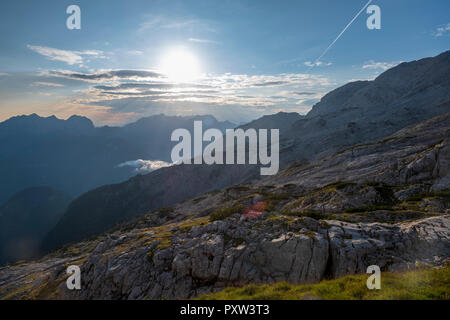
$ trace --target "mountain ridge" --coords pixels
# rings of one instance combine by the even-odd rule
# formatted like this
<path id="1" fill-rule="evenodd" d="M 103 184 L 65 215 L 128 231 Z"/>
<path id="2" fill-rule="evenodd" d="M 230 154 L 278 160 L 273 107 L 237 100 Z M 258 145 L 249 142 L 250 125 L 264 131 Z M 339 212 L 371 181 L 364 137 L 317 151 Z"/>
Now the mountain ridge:
<path id="1" fill-rule="evenodd" d="M 367 266 L 377 264 L 382 271 L 399 272 L 449 264 L 450 253 L 450 117 L 447 113 L 408 127 L 376 143 L 355 146 L 308 164 L 294 165 L 283 170 L 276 176 L 231 187 L 182 202 L 171 208 L 161 208 L 91 239 L 64 247 L 37 261 L 7 266 L 0 269 L 0 299 L 187 299 L 233 287 L 254 283 L 271 284 L 285 280 L 293 284 L 314 283 L 347 275 L 366 273 Z M 70 291 L 65 286 L 65 267 L 69 264 L 79 265 L 83 276 L 82 290 Z"/>
<path id="2" fill-rule="evenodd" d="M 296 120 L 284 133 L 280 138 L 280 160 L 282 169 L 295 163 L 300 163 L 328 156 L 341 149 L 361 143 L 366 143 L 383 138 L 405 127 L 447 112 L 450 108 L 450 50 L 438 56 L 402 64 L 387 71 L 373 81 L 350 83 L 327 94 L 307 115 Z M 127 219 L 161 207 L 167 207 L 189 198 L 199 196 L 206 192 L 258 178 L 258 166 L 234 165 L 229 166 L 211 165 L 194 166 L 182 165 L 159 170 L 115 186 L 113 189 L 106 187 L 86 193 L 74 201 L 59 224 L 49 234 L 44 243 L 44 247 L 48 250 L 69 241 L 76 241 L 88 236 L 92 236 L 107 229 L 99 225 L 94 232 L 82 226 L 92 225 L 96 215 L 102 216 L 103 222 L 108 227 L 122 220 L 120 214 Z M 69 235 L 63 230 L 76 222 L 80 217 L 84 217 L 77 235 Z M 333 96 L 338 96 L 337 103 L 334 102 Z M 89 210 L 96 213 L 86 215 Z M 113 196 L 118 199 L 111 202 Z M 144 201 L 135 202 L 136 198 Z M 112 213 L 108 219 L 108 212 Z"/>
<path id="3" fill-rule="evenodd" d="M 0 174 L 4 183 L 0 186 L 0 204 L 5 201 L 16 192 L 28 187 L 39 185 L 49 185 L 72 196 L 76 196 L 101 185 L 125 181 L 136 174 L 134 167 L 118 166 L 119 164 L 139 159 L 170 161 L 170 151 L 174 142 L 170 142 L 170 133 L 177 128 L 184 127 L 192 131 L 194 119 L 204 119 L 206 128 L 213 126 L 224 130 L 235 125 L 229 122 L 221 122 L 210 116 L 171 117 L 162 115 L 146 117 L 137 122 L 120 127 L 95 127 L 89 118 L 74 115 L 65 120 L 53 116 L 41 117 L 35 114 L 13 117 L 0 123 L 0 146 L 3 150 L 0 156 Z"/>

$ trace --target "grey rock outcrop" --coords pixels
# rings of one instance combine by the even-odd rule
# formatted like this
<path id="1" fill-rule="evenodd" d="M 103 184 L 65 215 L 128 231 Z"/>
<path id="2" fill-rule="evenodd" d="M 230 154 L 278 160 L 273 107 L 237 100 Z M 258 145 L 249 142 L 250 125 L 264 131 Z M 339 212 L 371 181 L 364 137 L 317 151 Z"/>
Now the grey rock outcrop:
<path id="1" fill-rule="evenodd" d="M 382 223 L 358 224 L 327 220 L 320 223 L 310 218 L 283 218 L 279 216 L 275 219 L 271 216 L 242 220 L 238 214 L 225 220 L 199 226 L 202 235 L 197 237 L 194 230 L 183 230 L 174 226 L 152 232 L 137 229 L 127 234 L 126 240 L 116 240 L 112 237 L 99 240 L 94 250 L 79 261 L 82 273 L 82 291 L 68 291 L 65 285 L 65 268 L 61 265 L 76 264 L 73 258 L 47 260 L 44 267 L 42 262 L 0 269 L 0 297 L 14 298 L 29 297 L 54 288 L 54 299 L 180 299 L 195 297 L 200 294 L 217 291 L 225 287 L 255 283 L 271 283 L 279 281 L 288 281 L 294 283 L 314 283 L 326 278 L 333 278 L 356 273 L 364 273 L 369 265 L 375 264 L 387 271 L 401 271 L 414 269 L 418 264 L 432 266 L 441 264 L 450 257 L 450 215 L 445 215 L 412 222 L 391 225 Z M 17 290 L 17 273 L 27 278 L 27 272 L 32 272 L 32 280 L 22 280 L 26 285 L 24 291 Z M 169 234 L 170 246 L 157 248 L 162 243 L 151 239 L 161 237 L 158 232 Z"/>

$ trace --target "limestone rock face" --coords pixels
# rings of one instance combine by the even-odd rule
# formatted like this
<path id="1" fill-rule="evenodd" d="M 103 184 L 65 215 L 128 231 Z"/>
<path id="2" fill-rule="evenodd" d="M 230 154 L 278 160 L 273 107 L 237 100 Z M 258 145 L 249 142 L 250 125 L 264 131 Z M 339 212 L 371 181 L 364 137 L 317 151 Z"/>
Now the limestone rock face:
<path id="1" fill-rule="evenodd" d="M 328 230 L 330 244 L 331 266 L 330 270 L 332 277 L 338 277 L 349 274 L 364 273 L 368 265 L 378 265 L 382 270 L 401 271 L 413 269 L 416 262 L 430 264 L 442 262 L 450 257 L 449 216 L 432 218 L 418 222 L 396 225 L 381 225 L 377 224 L 361 225 L 354 225 L 343 222 L 330 222 L 332 227 Z"/>
<path id="2" fill-rule="evenodd" d="M 450 157 L 450 113 L 445 114 L 406 128 L 380 141 L 356 146 L 342 150 L 329 157 L 325 157 L 319 160 L 292 167 L 276 175 L 254 183 L 275 185 L 294 184 L 308 188 L 314 188 L 338 181 L 369 182 L 381 182 L 391 185 L 407 185 L 411 186 L 425 181 L 431 183 L 431 190 L 442 190 L 450 188 L 450 175 L 449 171 Z"/>
<path id="3" fill-rule="evenodd" d="M 66 299 L 181 299 L 194 297 L 202 293 L 217 291 L 224 287 L 254 283 L 270 283 L 278 281 L 289 281 L 293 283 L 313 283 L 324 279 L 365 272 L 367 267 L 374 264 L 387 271 L 401 271 L 415 268 L 417 264 L 433 266 L 442 264 L 450 255 L 450 215 L 444 215 L 407 223 L 394 224 L 372 223 L 351 223 L 329 220 L 314 224 L 307 218 L 274 219 L 270 216 L 242 220 L 237 214 L 227 219 L 199 227 L 202 235 L 198 237 L 192 232 L 181 231 L 175 228 L 171 229 L 171 247 L 160 248 L 136 230 L 128 234 L 127 241 L 119 243 L 111 237 L 100 240 L 93 251 L 77 262 L 72 258 L 49 259 L 44 261 L 0 269 L 0 287 L 14 289 L 19 274 L 23 276 L 33 274 L 32 289 L 22 293 L 25 297 L 32 292 L 39 292 L 39 287 L 59 284 L 55 289 L 53 298 Z M 62 265 L 81 264 L 82 280 L 82 291 L 68 291 L 65 285 L 65 269 Z M 0 296 L 6 298 L 8 290 Z M 124 244 L 128 249 L 122 252 Z M 11 297 L 21 298 L 20 294 Z"/>

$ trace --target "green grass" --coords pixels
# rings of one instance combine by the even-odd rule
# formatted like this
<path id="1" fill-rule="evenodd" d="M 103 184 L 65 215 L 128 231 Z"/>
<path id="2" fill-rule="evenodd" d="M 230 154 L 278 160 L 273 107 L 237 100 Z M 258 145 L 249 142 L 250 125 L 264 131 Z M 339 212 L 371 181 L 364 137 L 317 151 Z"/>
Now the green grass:
<path id="1" fill-rule="evenodd" d="M 187 220 L 186 220 L 178 224 L 178 226 L 182 232 L 189 232 L 193 226 L 204 226 L 208 224 L 210 220 L 210 218 L 208 217 L 203 217 L 199 218 Z"/>
<path id="2" fill-rule="evenodd" d="M 266 210 L 269 211 L 275 211 L 280 203 L 281 202 L 285 200 L 291 199 L 293 196 L 289 194 L 285 193 L 278 193 L 280 194 L 272 193 L 264 193 L 263 195 L 266 202 Z"/>
<path id="3" fill-rule="evenodd" d="M 305 285 L 294 285 L 284 282 L 271 285 L 257 285 L 253 284 L 238 288 L 227 288 L 220 292 L 201 296 L 197 299 L 204 300 L 298 300 L 312 298 L 330 300 L 444 300 L 450 300 L 450 267 L 446 267 L 439 269 L 428 269 L 403 273 L 390 273 L 386 272 L 381 275 L 381 290 L 369 290 L 366 286 L 366 281 L 370 275 L 360 275 L 348 276 L 334 280 L 329 280 L 323 281 L 317 284 Z"/>
<path id="4" fill-rule="evenodd" d="M 236 213 L 242 213 L 242 212 L 244 208 L 242 205 L 236 205 L 231 207 L 220 209 L 210 214 L 210 221 L 212 222 L 218 220 L 223 220 L 227 218 Z"/>
<path id="5" fill-rule="evenodd" d="M 345 213 L 351 213 L 370 212 L 380 210 L 393 210 L 393 208 L 392 206 L 380 205 L 375 205 L 371 206 L 367 206 L 352 208 L 344 210 Z"/>
<path id="6" fill-rule="evenodd" d="M 334 219 L 334 216 L 322 213 L 317 211 L 311 210 L 303 210 L 305 211 L 297 212 L 293 212 L 285 211 L 281 213 L 288 216 L 295 216 L 300 217 L 304 216 L 305 217 L 309 217 L 318 220 L 330 220 Z"/>

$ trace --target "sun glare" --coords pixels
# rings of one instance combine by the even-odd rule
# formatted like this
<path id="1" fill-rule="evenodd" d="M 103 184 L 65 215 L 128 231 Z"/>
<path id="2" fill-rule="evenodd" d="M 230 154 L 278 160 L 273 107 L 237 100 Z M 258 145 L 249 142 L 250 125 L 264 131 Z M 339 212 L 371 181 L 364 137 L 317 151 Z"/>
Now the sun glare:
<path id="1" fill-rule="evenodd" d="M 200 76 L 200 70 L 197 59 L 192 53 L 187 50 L 183 48 L 176 48 L 169 51 L 163 58 L 160 64 L 159 70 L 171 80 L 177 82 L 184 82 L 191 81 L 195 79 Z"/>

